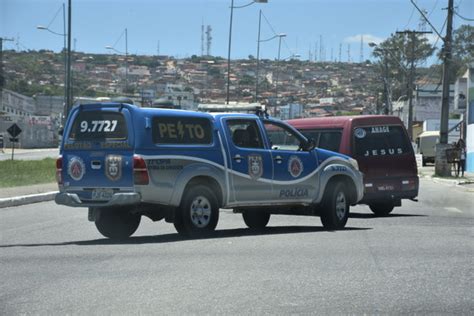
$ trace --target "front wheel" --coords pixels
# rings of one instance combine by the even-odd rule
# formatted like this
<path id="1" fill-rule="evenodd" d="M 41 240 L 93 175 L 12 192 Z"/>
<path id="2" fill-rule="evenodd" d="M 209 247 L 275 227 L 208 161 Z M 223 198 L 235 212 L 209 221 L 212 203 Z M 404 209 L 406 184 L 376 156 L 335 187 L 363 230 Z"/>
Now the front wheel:
<path id="1" fill-rule="evenodd" d="M 270 213 L 257 211 L 244 211 L 242 214 L 245 224 L 251 229 L 260 230 L 264 228 L 265 228 L 269 221 L 270 217 Z"/>
<path id="2" fill-rule="evenodd" d="M 106 237 L 113 239 L 124 239 L 130 237 L 137 229 L 140 223 L 141 216 L 136 214 L 132 214 L 128 208 L 120 208 L 105 208 L 99 209 L 99 213 L 95 221 L 96 227 L 101 234 Z"/>
<path id="3" fill-rule="evenodd" d="M 349 203 L 347 191 L 343 182 L 332 182 L 326 190 L 322 205 L 321 221 L 325 229 L 336 230 L 344 228 L 347 222 L 349 214 Z"/>
<path id="4" fill-rule="evenodd" d="M 174 222 L 174 225 L 179 234 L 186 237 L 199 237 L 204 236 L 214 231 L 218 221 L 219 215 L 219 210 L 218 201 L 212 190 L 205 186 L 201 185 L 197 185 L 185 191 L 180 207 L 176 211 Z"/>
<path id="5" fill-rule="evenodd" d="M 373 203 L 369 205 L 370 208 L 375 215 L 380 216 L 386 216 L 391 213 L 394 208 L 394 204 L 391 202 L 376 202 L 378 203 Z"/>

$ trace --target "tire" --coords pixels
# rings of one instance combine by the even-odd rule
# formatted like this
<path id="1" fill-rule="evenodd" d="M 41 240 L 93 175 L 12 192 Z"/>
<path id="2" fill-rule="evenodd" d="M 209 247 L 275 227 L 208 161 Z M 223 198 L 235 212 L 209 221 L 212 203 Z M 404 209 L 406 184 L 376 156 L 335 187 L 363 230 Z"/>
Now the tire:
<path id="1" fill-rule="evenodd" d="M 251 229 L 257 230 L 261 230 L 265 228 L 269 221 L 270 217 L 270 213 L 257 211 L 244 211 L 242 214 L 245 224 Z"/>
<path id="2" fill-rule="evenodd" d="M 96 227 L 101 234 L 106 237 L 112 239 L 125 239 L 131 236 L 137 229 L 140 223 L 141 217 L 140 215 L 130 213 L 130 208 L 102 208 L 95 221 Z"/>
<path id="3" fill-rule="evenodd" d="M 338 230 L 344 228 L 347 222 L 349 214 L 349 209 L 350 207 L 348 198 L 348 194 L 346 189 L 344 183 L 340 182 L 334 182 L 330 183 L 325 192 L 325 196 L 323 197 L 322 210 L 320 217 L 324 228 L 331 230 Z"/>
<path id="4" fill-rule="evenodd" d="M 211 189 L 203 185 L 197 185 L 187 190 L 184 194 L 180 206 L 176 211 L 174 222 L 174 226 L 179 234 L 185 237 L 190 237 L 194 238 L 199 237 L 205 237 L 215 230 L 219 217 L 219 207 L 217 198 Z"/>
<path id="5" fill-rule="evenodd" d="M 394 208 L 394 204 L 390 202 L 376 202 L 378 203 L 373 203 L 369 205 L 370 208 L 373 213 L 377 216 L 386 216 L 390 214 Z"/>

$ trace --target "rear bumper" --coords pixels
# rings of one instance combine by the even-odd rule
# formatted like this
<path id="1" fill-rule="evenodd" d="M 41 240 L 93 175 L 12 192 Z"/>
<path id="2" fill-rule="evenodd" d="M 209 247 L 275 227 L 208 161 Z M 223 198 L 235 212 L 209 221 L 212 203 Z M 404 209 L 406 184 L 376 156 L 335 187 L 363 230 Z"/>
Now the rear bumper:
<path id="1" fill-rule="evenodd" d="M 59 192 L 55 197 L 55 202 L 60 205 L 64 205 L 74 207 L 101 207 L 116 206 L 136 204 L 140 202 L 141 198 L 140 194 L 135 192 L 123 193 L 115 193 L 109 201 L 99 202 L 95 202 L 87 200 L 81 200 L 77 194 L 73 193 Z"/>
<path id="2" fill-rule="evenodd" d="M 418 195 L 418 189 L 415 190 L 403 191 L 383 192 L 365 193 L 363 199 L 358 204 L 369 204 L 375 202 L 390 202 L 388 201 L 398 202 L 403 199 L 415 199 Z"/>

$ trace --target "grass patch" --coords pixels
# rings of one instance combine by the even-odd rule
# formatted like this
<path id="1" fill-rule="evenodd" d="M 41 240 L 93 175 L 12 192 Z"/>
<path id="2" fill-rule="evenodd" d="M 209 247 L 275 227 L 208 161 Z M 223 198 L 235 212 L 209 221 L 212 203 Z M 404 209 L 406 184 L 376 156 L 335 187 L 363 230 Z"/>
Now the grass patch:
<path id="1" fill-rule="evenodd" d="M 55 182 L 55 159 L 49 158 L 41 160 L 10 160 L 0 161 L 0 187 L 12 187 Z"/>

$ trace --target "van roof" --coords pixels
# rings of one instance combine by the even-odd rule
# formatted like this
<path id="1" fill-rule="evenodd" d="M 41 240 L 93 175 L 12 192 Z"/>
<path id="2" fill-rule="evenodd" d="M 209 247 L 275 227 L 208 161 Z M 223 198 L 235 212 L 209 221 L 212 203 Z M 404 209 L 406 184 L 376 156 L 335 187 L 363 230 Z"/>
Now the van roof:
<path id="1" fill-rule="evenodd" d="M 288 120 L 287 122 L 293 126 L 297 128 L 311 128 L 316 126 L 326 128 L 342 128 L 350 124 L 354 125 L 393 124 L 402 124 L 401 120 L 397 116 L 381 115 L 359 115 L 355 116 L 344 116 L 322 117 L 318 117 L 298 119 Z"/>

